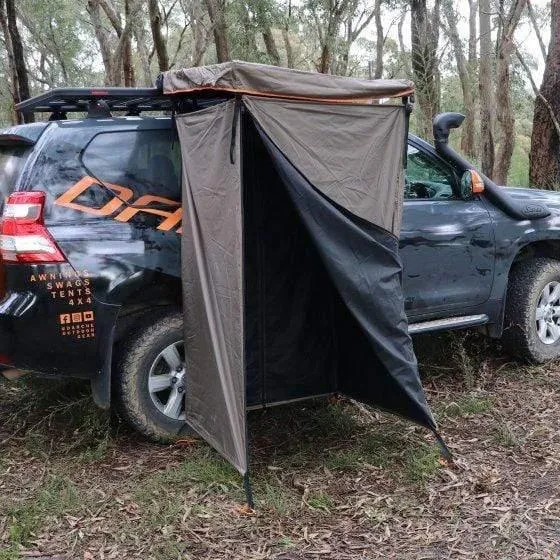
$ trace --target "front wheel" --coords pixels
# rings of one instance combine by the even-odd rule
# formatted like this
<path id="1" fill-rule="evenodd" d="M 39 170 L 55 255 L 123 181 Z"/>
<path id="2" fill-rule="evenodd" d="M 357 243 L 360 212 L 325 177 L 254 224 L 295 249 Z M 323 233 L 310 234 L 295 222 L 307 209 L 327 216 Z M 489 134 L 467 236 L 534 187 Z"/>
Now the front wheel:
<path id="1" fill-rule="evenodd" d="M 152 440 L 162 442 L 171 441 L 187 431 L 184 413 L 184 400 L 186 388 L 186 376 L 183 343 L 183 318 L 181 312 L 173 310 L 159 315 L 154 319 L 146 319 L 133 334 L 129 335 L 118 353 L 115 372 L 115 391 L 120 414 L 132 427 Z"/>
<path id="2" fill-rule="evenodd" d="M 515 264 L 510 274 L 506 303 L 504 331 L 502 340 L 506 349 L 514 355 L 530 363 L 543 363 L 558 358 L 560 354 L 560 261 L 542 257 Z"/>

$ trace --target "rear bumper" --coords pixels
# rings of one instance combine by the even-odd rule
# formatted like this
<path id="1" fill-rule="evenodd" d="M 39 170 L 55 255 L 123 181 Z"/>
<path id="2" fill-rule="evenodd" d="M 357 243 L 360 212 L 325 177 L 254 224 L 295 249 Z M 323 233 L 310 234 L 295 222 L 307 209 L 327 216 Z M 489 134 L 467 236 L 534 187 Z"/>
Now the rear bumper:
<path id="1" fill-rule="evenodd" d="M 83 286 L 84 280 L 79 278 L 68 264 L 23 267 L 19 266 L 7 270 L 7 293 L 0 302 L 0 365 L 7 366 L 40 374 L 45 376 L 93 379 L 104 373 L 107 363 L 107 356 L 112 345 L 112 335 L 118 312 L 118 306 L 100 303 L 92 297 L 78 305 L 75 297 L 72 306 L 69 299 L 53 296 L 53 278 L 66 277 L 64 289 L 76 290 L 75 285 Z"/>

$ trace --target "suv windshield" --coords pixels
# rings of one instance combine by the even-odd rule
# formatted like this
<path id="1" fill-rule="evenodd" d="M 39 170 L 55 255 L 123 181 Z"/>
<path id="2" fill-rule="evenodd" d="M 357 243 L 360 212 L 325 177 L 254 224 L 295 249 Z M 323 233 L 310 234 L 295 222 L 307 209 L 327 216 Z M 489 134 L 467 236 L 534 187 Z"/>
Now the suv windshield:
<path id="1" fill-rule="evenodd" d="M 6 198 L 15 188 L 17 179 L 22 168 L 31 150 L 29 146 L 0 146 L 0 210 L 3 206 Z"/>

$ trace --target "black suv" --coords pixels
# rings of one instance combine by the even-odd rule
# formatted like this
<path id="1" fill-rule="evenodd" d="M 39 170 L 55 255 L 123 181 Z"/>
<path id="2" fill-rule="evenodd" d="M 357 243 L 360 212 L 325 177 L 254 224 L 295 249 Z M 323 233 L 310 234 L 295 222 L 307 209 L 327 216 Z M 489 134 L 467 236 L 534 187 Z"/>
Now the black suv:
<path id="1" fill-rule="evenodd" d="M 180 277 L 181 195 L 180 149 L 171 116 L 146 116 L 168 108 L 156 90 L 57 90 L 25 102 L 21 109 L 50 112 L 52 121 L 13 127 L 0 132 L 0 188 L 2 192 L 3 215 L 0 230 L 0 362 L 11 378 L 21 371 L 51 377 L 69 376 L 90 379 L 96 403 L 107 408 L 113 400 L 124 418 L 141 432 L 155 439 L 166 439 L 182 431 L 185 382 Z M 404 290 L 411 333 L 478 325 L 491 337 L 502 337 L 509 350 L 527 361 L 542 362 L 560 355 L 560 210 L 559 194 L 532 189 L 507 189 L 509 196 L 529 214 L 548 206 L 548 217 L 534 221 L 514 214 L 498 195 L 463 193 L 460 178 L 470 165 L 443 149 L 437 149 L 410 135 L 401 244 Z M 66 111 L 89 111 L 85 118 L 66 120 Z M 248 404 L 258 404 L 258 395 L 248 395 Z M 127 116 L 111 116 L 110 111 L 128 111 Z"/>

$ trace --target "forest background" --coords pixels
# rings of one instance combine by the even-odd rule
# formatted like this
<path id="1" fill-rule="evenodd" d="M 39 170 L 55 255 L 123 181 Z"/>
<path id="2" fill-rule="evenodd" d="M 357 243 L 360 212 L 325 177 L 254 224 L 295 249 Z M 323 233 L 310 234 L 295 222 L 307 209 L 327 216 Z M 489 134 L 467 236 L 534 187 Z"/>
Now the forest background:
<path id="1" fill-rule="evenodd" d="M 460 133 L 454 136 L 455 145 L 497 183 L 560 189 L 560 18 L 560 0 L 339 0 L 0 0 L 0 127 L 22 121 L 13 108 L 16 102 L 55 87 L 78 86 L 151 86 L 159 72 L 178 67 L 195 66 L 236 59 L 364 78 L 407 78 L 415 81 L 417 92 L 411 131 L 431 141 L 431 118 L 440 111 L 460 111 L 467 117 Z"/>

